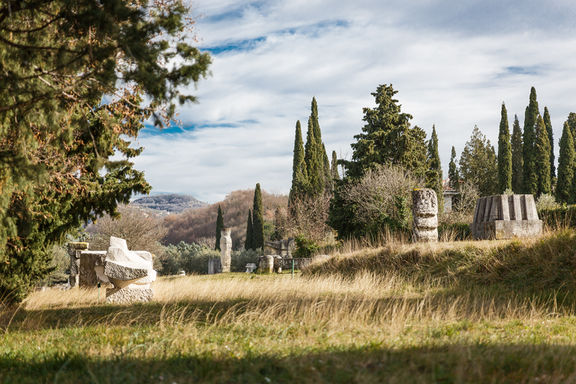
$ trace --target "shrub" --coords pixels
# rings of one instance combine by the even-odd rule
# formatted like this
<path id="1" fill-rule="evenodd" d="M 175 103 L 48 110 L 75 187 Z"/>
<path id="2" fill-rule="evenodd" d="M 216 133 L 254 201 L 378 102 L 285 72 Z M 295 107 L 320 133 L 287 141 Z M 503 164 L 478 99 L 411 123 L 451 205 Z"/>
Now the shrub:
<path id="1" fill-rule="evenodd" d="M 455 222 L 453 223 L 441 223 L 438 228 L 439 238 L 443 241 L 458 241 L 469 240 L 471 236 L 471 229 L 469 223 L 459 222 Z"/>
<path id="2" fill-rule="evenodd" d="M 314 241 L 303 236 L 299 236 L 295 238 L 296 247 L 293 255 L 297 258 L 309 258 L 318 251 L 319 245 Z"/>
<path id="3" fill-rule="evenodd" d="M 542 209 L 538 211 L 539 217 L 543 222 L 546 227 L 553 230 L 568 227 L 576 227 L 576 205 L 570 205 L 568 206 L 561 206 L 556 208 L 548 209 Z"/>
<path id="4" fill-rule="evenodd" d="M 245 272 L 246 268 L 246 264 L 250 263 L 254 263 L 258 265 L 260 254 L 260 252 L 253 250 L 244 250 L 240 251 L 236 251 L 232 253 L 231 262 L 231 272 Z"/>
<path id="5" fill-rule="evenodd" d="M 160 258 L 161 270 L 161 274 L 166 275 L 176 274 L 183 269 L 187 273 L 206 274 L 208 267 L 208 260 L 211 258 L 220 257 L 220 252 L 211 249 L 205 246 L 196 243 L 190 244 L 183 242 L 178 243 L 180 244 L 167 246 L 164 253 Z"/>

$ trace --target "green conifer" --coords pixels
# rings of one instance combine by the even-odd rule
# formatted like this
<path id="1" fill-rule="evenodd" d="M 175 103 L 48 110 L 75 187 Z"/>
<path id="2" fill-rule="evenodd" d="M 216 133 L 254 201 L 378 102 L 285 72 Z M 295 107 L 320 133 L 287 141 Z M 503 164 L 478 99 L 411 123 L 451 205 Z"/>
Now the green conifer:
<path id="1" fill-rule="evenodd" d="M 550 179 L 553 186 L 556 178 L 555 158 L 554 151 L 554 147 L 553 130 L 552 126 L 551 119 L 548 108 L 545 106 L 544 111 L 543 120 L 546 127 L 547 132 L 550 145 Z"/>
<path id="2" fill-rule="evenodd" d="M 323 169 L 324 167 L 323 160 L 321 156 L 321 151 L 322 145 L 317 143 L 315 134 L 314 133 L 314 125 L 312 117 L 309 117 L 308 124 L 307 137 L 305 147 L 305 160 L 307 176 L 307 194 L 310 196 L 317 196 L 324 190 L 325 178 Z"/>
<path id="3" fill-rule="evenodd" d="M 258 182 L 255 189 L 253 207 L 252 215 L 253 221 L 253 248 L 259 250 L 263 249 L 264 245 L 264 228 L 263 213 L 262 198 L 260 185 Z"/>
<path id="4" fill-rule="evenodd" d="M 436 193 L 439 200 L 439 202 L 442 197 L 443 189 L 442 185 L 443 183 L 441 165 L 439 156 L 438 145 L 438 139 L 436 130 L 434 124 L 433 126 L 431 138 L 428 142 L 427 153 L 427 159 L 428 169 L 426 173 L 426 187 L 433 189 Z M 442 204 L 440 204 L 440 208 L 442 208 Z"/>
<path id="5" fill-rule="evenodd" d="M 253 211 L 249 210 L 247 220 L 247 227 L 246 231 L 245 248 L 246 250 L 250 250 L 254 249 L 253 242 L 254 235 L 253 228 L 252 212 Z"/>
<path id="6" fill-rule="evenodd" d="M 333 180 L 340 180 L 340 176 L 338 170 L 338 163 L 336 151 L 332 151 L 331 173 L 331 176 Z"/>
<path id="7" fill-rule="evenodd" d="M 221 232 L 224 227 L 224 223 L 222 210 L 220 205 L 219 204 L 218 209 L 216 225 L 216 239 L 215 250 L 221 251 L 220 244 L 221 236 Z"/>
<path id="8" fill-rule="evenodd" d="M 457 164 L 456 155 L 456 151 L 454 146 L 452 146 L 451 153 L 451 157 L 449 165 L 449 175 L 450 187 L 453 189 L 458 190 L 459 188 L 459 182 L 460 178 L 458 169 Z"/>
<path id="9" fill-rule="evenodd" d="M 540 115 L 538 115 L 536 124 L 535 151 L 535 167 L 537 178 L 537 188 L 536 192 L 537 196 L 551 193 L 550 166 L 550 145 L 545 123 Z"/>
<path id="10" fill-rule="evenodd" d="M 521 193 L 524 187 L 523 184 L 523 178 L 524 174 L 523 165 L 523 148 L 522 133 L 519 121 L 517 115 L 515 116 L 511 141 L 512 165 L 512 190 L 516 193 Z"/>
<path id="11" fill-rule="evenodd" d="M 568 122 L 565 122 L 563 128 L 562 135 L 560 140 L 558 174 L 557 184 L 556 186 L 555 195 L 558 202 L 571 204 L 574 203 L 575 198 L 574 193 L 574 186 L 575 182 L 574 177 L 574 172 L 576 165 L 576 156 L 573 136 Z"/>
<path id="12" fill-rule="evenodd" d="M 300 121 L 297 121 L 296 126 L 295 139 L 294 143 L 293 160 L 292 185 L 289 196 L 289 207 L 292 207 L 297 199 L 301 197 L 306 193 L 308 186 L 307 173 L 305 160 L 304 147 L 302 137 Z"/>
<path id="13" fill-rule="evenodd" d="M 503 193 L 507 190 L 512 189 L 512 159 L 511 142 L 506 108 L 503 102 L 501 110 L 501 117 L 498 142 L 498 187 L 499 193 Z"/>
<path id="14" fill-rule="evenodd" d="M 532 194 L 536 194 L 538 190 L 538 177 L 536 167 L 536 159 L 535 155 L 536 151 L 535 146 L 537 116 L 538 118 L 539 112 L 536 91 L 532 86 L 530 94 L 529 104 L 526 109 L 525 114 L 524 126 L 523 149 L 524 176 L 524 193 Z"/>

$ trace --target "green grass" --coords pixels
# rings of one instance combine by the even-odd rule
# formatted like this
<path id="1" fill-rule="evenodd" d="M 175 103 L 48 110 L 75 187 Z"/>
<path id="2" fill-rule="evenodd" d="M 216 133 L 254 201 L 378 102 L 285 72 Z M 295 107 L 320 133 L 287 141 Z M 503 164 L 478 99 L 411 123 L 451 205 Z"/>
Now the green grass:
<path id="1" fill-rule="evenodd" d="M 240 274 L 164 278 L 156 283 L 157 301 L 147 304 L 123 306 L 99 304 L 96 291 L 36 292 L 19 308 L 0 311 L 0 383 L 461 383 L 557 383 L 576 382 L 576 318 L 574 308 L 573 264 L 576 234 L 565 231 L 539 240 L 428 245 L 399 245 L 338 256 L 313 266 L 302 276 L 279 275 L 269 276 Z"/>

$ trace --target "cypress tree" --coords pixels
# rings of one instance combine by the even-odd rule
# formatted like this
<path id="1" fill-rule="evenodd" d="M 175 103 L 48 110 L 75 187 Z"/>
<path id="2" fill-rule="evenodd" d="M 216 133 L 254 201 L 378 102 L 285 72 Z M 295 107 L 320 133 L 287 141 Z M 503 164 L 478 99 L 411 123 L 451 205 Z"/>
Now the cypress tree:
<path id="1" fill-rule="evenodd" d="M 308 124 L 307 137 L 305 147 L 305 159 L 307 178 L 308 181 L 307 188 L 308 195 L 313 196 L 319 195 L 324 189 L 325 178 L 323 169 L 324 167 L 322 157 L 318 155 L 321 154 L 321 150 L 318 148 L 322 148 L 321 144 L 318 144 L 314 132 L 314 123 L 312 117 L 309 117 Z"/>
<path id="2" fill-rule="evenodd" d="M 296 127 L 293 155 L 293 162 L 292 185 L 289 196 L 289 207 L 293 207 L 295 200 L 302 196 L 306 192 L 308 184 L 304 150 L 300 121 L 297 120 Z"/>
<path id="3" fill-rule="evenodd" d="M 263 213 L 262 198 L 260 185 L 258 182 L 255 189 L 253 207 L 252 215 L 253 229 L 253 249 L 263 249 L 264 245 L 264 230 Z"/>
<path id="4" fill-rule="evenodd" d="M 510 135 L 506 108 L 503 102 L 501 110 L 501 117 L 498 142 L 498 185 L 499 193 L 503 193 L 507 190 L 512 189 L 512 156 Z"/>
<path id="5" fill-rule="evenodd" d="M 565 122 L 563 128 L 562 135 L 560 140 L 559 157 L 558 176 L 555 195 L 558 202 L 571 204 L 574 203 L 574 193 L 573 195 L 575 181 L 574 178 L 574 171 L 576 164 L 576 156 L 573 136 L 568 122 Z"/>
<path id="6" fill-rule="evenodd" d="M 332 151 L 331 173 L 331 176 L 333 180 L 340 180 L 340 176 L 338 170 L 338 163 L 336 151 Z"/>
<path id="7" fill-rule="evenodd" d="M 554 148 L 553 130 L 552 126 L 551 119 L 548 108 L 545 106 L 544 111 L 543 120 L 546 127 L 547 132 L 550 145 L 550 179 L 552 186 L 556 177 L 556 170 L 554 162 L 555 161 Z"/>
<path id="8" fill-rule="evenodd" d="M 522 133 L 519 121 L 517 115 L 515 115 L 515 119 L 514 121 L 511 142 L 512 164 L 512 190 L 516 193 L 521 193 L 524 187 L 523 184 L 523 148 Z"/>
<path id="9" fill-rule="evenodd" d="M 567 123 L 570 130 L 571 130 L 571 134 L 574 140 L 575 140 L 575 144 L 574 146 L 576 150 L 576 113 L 570 112 L 568 118 L 566 122 Z"/>
<path id="10" fill-rule="evenodd" d="M 433 124 L 431 139 L 428 141 L 427 156 L 428 169 L 426 173 L 426 187 L 433 189 L 436 193 L 439 201 L 441 201 L 443 191 L 442 184 L 442 173 L 440 160 L 439 156 L 438 145 L 438 139 L 435 127 Z M 439 204 L 439 208 L 442 208 L 443 204 Z"/>
<path id="11" fill-rule="evenodd" d="M 245 243 L 245 249 L 248 250 L 254 249 L 253 242 L 253 238 L 254 236 L 253 231 L 253 227 L 252 212 L 253 211 L 249 210 L 247 220 L 246 236 Z"/>
<path id="12" fill-rule="evenodd" d="M 285 216 L 282 212 L 278 206 L 275 210 L 274 215 L 274 231 L 272 235 L 271 240 L 275 240 L 276 241 L 281 240 L 284 238 L 286 229 L 286 220 Z"/>
<path id="13" fill-rule="evenodd" d="M 454 146 L 452 146 L 451 153 L 451 157 L 449 165 L 449 173 L 450 187 L 456 190 L 460 189 L 459 188 L 459 180 L 460 178 L 458 169 L 456 161 L 456 151 Z"/>
<path id="14" fill-rule="evenodd" d="M 529 104 L 526 109 L 525 114 L 524 126 L 523 149 L 524 175 L 524 192 L 530 194 L 536 194 L 538 189 L 538 178 L 535 161 L 536 162 L 535 154 L 536 152 L 535 146 L 536 132 L 536 125 L 539 112 L 536 91 L 532 86 L 530 94 Z"/>
<path id="15" fill-rule="evenodd" d="M 536 194 L 539 196 L 543 194 L 549 194 L 551 191 L 550 168 L 550 144 L 548 140 L 548 134 L 545 123 L 540 115 L 538 115 L 536 124 L 535 151 L 535 169 L 537 177 L 537 187 Z"/>
<path id="16" fill-rule="evenodd" d="M 219 204 L 218 209 L 216 224 L 216 239 L 215 250 L 221 251 L 220 244 L 221 236 L 221 232 L 224 227 L 223 213 L 222 212 L 221 207 Z"/>

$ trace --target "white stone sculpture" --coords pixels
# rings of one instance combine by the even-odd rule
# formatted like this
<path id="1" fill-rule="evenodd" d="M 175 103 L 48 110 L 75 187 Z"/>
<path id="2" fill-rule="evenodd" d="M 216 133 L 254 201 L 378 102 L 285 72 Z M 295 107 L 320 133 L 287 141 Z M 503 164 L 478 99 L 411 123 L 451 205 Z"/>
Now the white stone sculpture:
<path id="1" fill-rule="evenodd" d="M 149 285 L 156 279 L 156 272 L 153 268 L 153 264 L 152 253 L 145 251 L 129 251 L 125 240 L 117 237 L 110 237 L 110 246 L 107 251 L 103 275 L 97 269 L 98 277 L 103 281 L 112 283 L 115 287 L 106 289 L 106 299 L 107 303 L 120 303 L 147 302 L 151 300 L 153 296 L 153 292 Z"/>
<path id="2" fill-rule="evenodd" d="M 224 228 L 221 232 L 220 244 L 221 256 L 221 263 L 222 273 L 226 273 L 231 271 L 231 252 L 232 248 L 231 229 Z"/>

